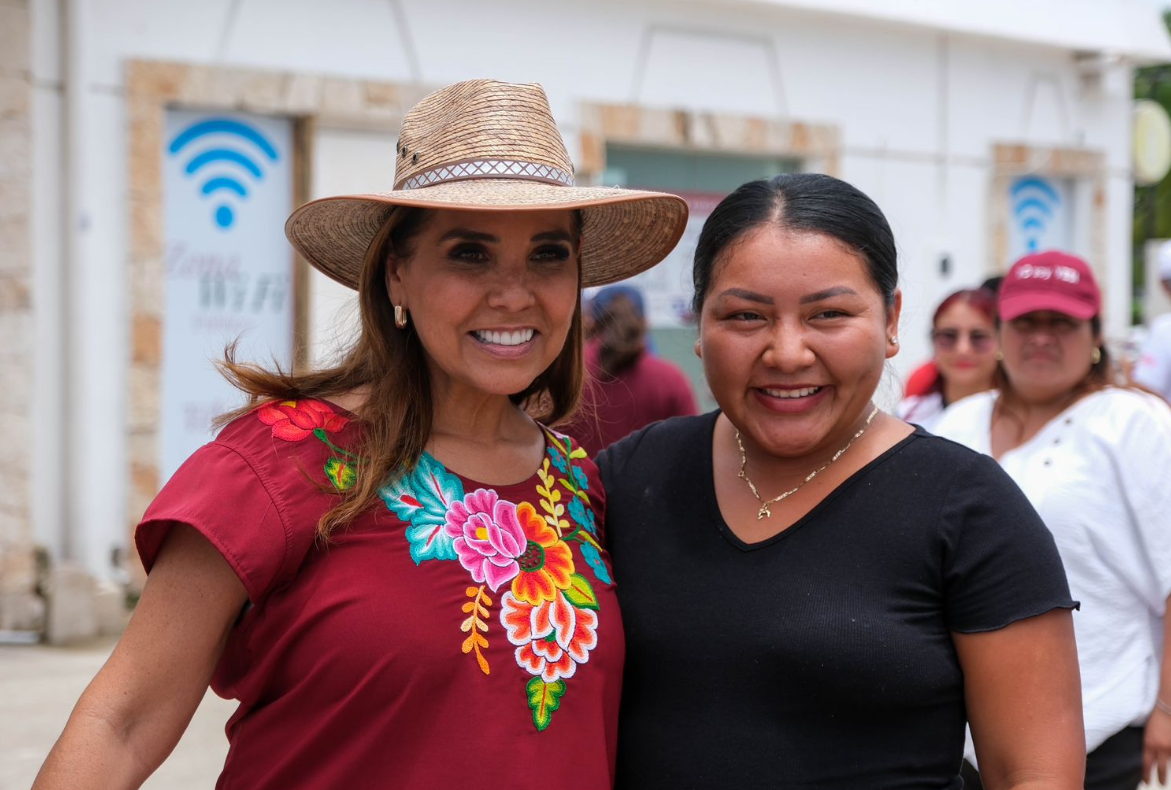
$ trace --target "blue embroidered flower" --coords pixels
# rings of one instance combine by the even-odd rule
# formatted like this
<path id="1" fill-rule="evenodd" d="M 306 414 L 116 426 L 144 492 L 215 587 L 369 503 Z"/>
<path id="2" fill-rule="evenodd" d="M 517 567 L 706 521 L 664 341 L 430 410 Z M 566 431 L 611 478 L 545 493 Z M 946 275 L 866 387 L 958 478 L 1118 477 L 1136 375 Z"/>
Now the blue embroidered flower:
<path id="1" fill-rule="evenodd" d="M 593 510 L 585 508 L 580 498 L 575 496 L 570 501 L 568 507 L 570 516 L 584 529 L 592 535 L 596 535 L 596 528 Z"/>
<path id="2" fill-rule="evenodd" d="M 554 447 L 549 447 L 548 451 L 554 466 L 558 468 L 563 473 L 567 473 L 567 465 L 565 457 Z"/>
<path id="3" fill-rule="evenodd" d="M 581 553 L 586 562 L 594 571 L 596 578 L 603 583 L 607 584 L 611 584 L 612 580 L 606 567 L 598 551 L 593 545 L 587 544 L 581 545 Z"/>
<path id="4" fill-rule="evenodd" d="M 579 489 L 584 490 L 588 490 L 589 488 L 588 478 L 581 468 L 575 465 L 572 469 L 572 475 Z"/>

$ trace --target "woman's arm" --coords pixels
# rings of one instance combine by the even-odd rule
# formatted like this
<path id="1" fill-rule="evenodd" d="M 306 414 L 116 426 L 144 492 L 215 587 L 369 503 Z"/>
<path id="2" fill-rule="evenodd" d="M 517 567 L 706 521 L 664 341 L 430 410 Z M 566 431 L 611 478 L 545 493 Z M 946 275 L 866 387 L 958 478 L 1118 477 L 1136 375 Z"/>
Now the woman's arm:
<path id="1" fill-rule="evenodd" d="M 183 525 L 173 526 L 152 569 L 131 622 L 108 661 L 85 690 L 34 783 L 34 790 L 100 788 L 137 788 L 159 766 L 176 745 L 202 699 L 232 627 L 247 597 L 243 585 L 217 550 L 195 530 Z"/>
<path id="2" fill-rule="evenodd" d="M 1164 709 L 1158 703 L 1151 713 L 1146 726 L 1144 737 L 1143 764 L 1143 780 L 1150 780 L 1152 768 L 1157 769 L 1159 783 L 1166 785 L 1168 780 L 1168 763 L 1171 759 L 1171 709 Z M 1165 602 L 1163 619 L 1164 645 L 1162 658 L 1158 699 L 1164 706 L 1171 701 L 1171 597 Z"/>
<path id="3" fill-rule="evenodd" d="M 965 696 L 983 784 L 989 790 L 1032 788 L 1051 790 L 1081 790 L 1084 781 L 1085 747 L 1078 663 L 1071 612 L 1060 608 L 1041 615 L 1020 620 L 1000 630 L 971 634 L 952 634 L 965 680 Z"/>

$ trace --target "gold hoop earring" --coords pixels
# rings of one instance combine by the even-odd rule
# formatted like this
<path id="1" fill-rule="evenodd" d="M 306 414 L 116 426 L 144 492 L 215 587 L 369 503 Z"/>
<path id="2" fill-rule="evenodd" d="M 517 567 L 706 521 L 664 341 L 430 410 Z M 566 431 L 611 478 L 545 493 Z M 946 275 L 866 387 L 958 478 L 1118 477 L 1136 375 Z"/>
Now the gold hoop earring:
<path id="1" fill-rule="evenodd" d="M 1096 365 L 1100 363 L 1102 359 L 1102 353 L 1100 347 L 1093 347 L 1091 354 L 1091 359 L 1092 365 Z"/>
<path id="2" fill-rule="evenodd" d="M 402 305 L 394 305 L 394 320 L 395 326 L 399 329 L 405 329 L 408 323 L 408 312 Z"/>

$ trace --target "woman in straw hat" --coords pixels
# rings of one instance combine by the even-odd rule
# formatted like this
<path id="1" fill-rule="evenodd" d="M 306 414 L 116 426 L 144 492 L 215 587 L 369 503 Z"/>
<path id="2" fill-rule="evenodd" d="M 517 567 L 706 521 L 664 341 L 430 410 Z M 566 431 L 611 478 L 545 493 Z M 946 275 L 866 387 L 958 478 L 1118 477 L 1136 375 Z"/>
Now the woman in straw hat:
<path id="1" fill-rule="evenodd" d="M 337 367 L 303 374 L 272 372 L 227 360 L 223 369 L 254 401 L 174 474 L 138 526 L 136 543 L 149 576 L 134 618 L 108 663 L 83 695 L 38 779 L 36 787 L 136 787 L 161 763 L 180 737 L 207 686 L 241 702 L 227 729 L 231 746 L 219 787 L 515 787 L 608 788 L 612 781 L 624 638 L 601 531 L 604 497 L 593 463 L 571 438 L 547 428 L 573 411 L 582 378 L 580 289 L 630 276 L 662 260 L 681 236 L 687 213 L 683 200 L 664 194 L 574 187 L 571 164 L 540 87 L 479 80 L 452 85 L 427 97 L 406 115 L 398 143 L 394 191 L 320 199 L 293 212 L 285 229 L 294 246 L 320 271 L 359 291 L 361 336 Z"/>

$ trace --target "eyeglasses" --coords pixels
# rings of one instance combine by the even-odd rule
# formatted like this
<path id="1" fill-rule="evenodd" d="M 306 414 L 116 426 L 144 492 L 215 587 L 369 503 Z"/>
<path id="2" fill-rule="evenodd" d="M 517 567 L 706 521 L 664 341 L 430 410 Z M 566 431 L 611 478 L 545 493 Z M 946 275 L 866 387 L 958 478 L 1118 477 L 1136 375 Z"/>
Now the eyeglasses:
<path id="1" fill-rule="evenodd" d="M 997 342 L 993 334 L 979 330 L 966 330 L 943 329 L 932 332 L 932 340 L 937 349 L 944 351 L 952 351 L 956 349 L 961 338 L 966 334 L 973 350 L 978 353 L 985 353 L 994 349 Z"/>

